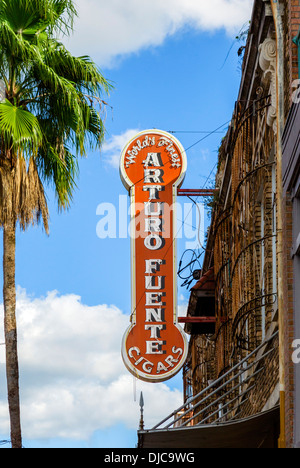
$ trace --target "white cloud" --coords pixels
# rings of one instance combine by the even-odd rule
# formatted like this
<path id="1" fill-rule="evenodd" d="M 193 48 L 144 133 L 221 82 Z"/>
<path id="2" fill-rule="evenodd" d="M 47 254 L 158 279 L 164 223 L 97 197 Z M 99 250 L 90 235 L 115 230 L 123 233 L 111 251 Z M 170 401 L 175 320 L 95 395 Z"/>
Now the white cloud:
<path id="1" fill-rule="evenodd" d="M 74 54 L 89 54 L 102 66 L 112 66 L 118 57 L 137 52 L 148 47 L 161 45 L 167 37 L 174 34 L 183 28 L 189 28 L 202 31 L 215 31 L 223 28 L 231 35 L 237 34 L 243 24 L 250 19 L 253 0 L 140 0 L 77 0 L 77 5 L 79 16 L 75 24 L 75 33 L 68 44 Z"/>
<path id="2" fill-rule="evenodd" d="M 19 355 L 20 366 L 21 408 L 23 435 L 24 439 L 60 438 L 88 439 L 94 431 L 110 428 L 117 424 L 123 424 L 130 429 L 137 429 L 139 421 L 139 409 L 138 402 L 134 400 L 134 386 L 133 377 L 128 373 L 123 364 L 120 351 L 121 339 L 129 324 L 129 318 L 114 306 L 102 305 L 92 307 L 82 304 L 79 297 L 75 295 L 60 296 L 57 292 L 51 292 L 44 298 L 30 298 L 24 290 L 19 290 L 17 300 Z M 182 393 L 178 390 L 172 390 L 165 384 L 148 384 L 137 381 L 137 400 L 143 390 L 145 401 L 145 419 L 147 427 L 151 427 L 182 404 Z M 0 433 L 4 435 L 9 433 L 9 425 L 5 386 L 4 353 L 2 348 L 0 356 Z M 0 343 L 4 339 L 0 335 Z"/>
<path id="3" fill-rule="evenodd" d="M 121 153 L 125 146 L 140 130 L 136 129 L 130 129 L 118 135 L 113 135 L 108 141 L 103 144 L 102 151 L 104 155 L 104 159 L 108 164 L 116 169 L 119 169 L 119 165 Z"/>

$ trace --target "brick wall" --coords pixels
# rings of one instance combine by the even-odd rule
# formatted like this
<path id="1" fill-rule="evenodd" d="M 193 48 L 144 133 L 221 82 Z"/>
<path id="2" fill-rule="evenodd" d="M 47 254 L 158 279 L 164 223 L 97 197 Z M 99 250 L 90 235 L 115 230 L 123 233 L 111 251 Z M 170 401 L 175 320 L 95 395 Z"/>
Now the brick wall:
<path id="1" fill-rule="evenodd" d="M 285 329 L 285 372 L 286 412 L 286 438 L 287 448 L 291 448 L 293 444 L 294 406 L 294 368 L 291 357 L 292 351 L 292 343 L 294 335 L 294 320 L 293 287 L 293 263 L 291 257 L 291 251 L 293 239 L 293 206 L 289 194 L 287 194 L 284 203 L 284 221 L 283 225 L 285 226 L 283 247 L 284 251 L 284 270 L 286 273 L 286 281 L 284 282 L 286 305 L 284 313 Z"/>
<path id="2" fill-rule="evenodd" d="M 256 386 L 251 392 L 249 392 L 246 398 L 246 403 L 241 407 L 242 409 L 240 417 L 243 418 L 248 417 L 261 412 L 266 408 L 270 399 L 278 384 L 278 367 L 279 363 L 278 342 L 278 335 L 264 351 L 264 353 L 273 350 L 259 365 L 254 371 L 257 371 L 263 367 L 261 372 L 255 380 Z M 269 406 L 273 406 L 271 402 Z"/>
<path id="3" fill-rule="evenodd" d="M 295 389 L 294 374 L 294 368 L 291 357 L 292 351 L 292 342 L 294 338 L 294 330 L 295 326 L 294 319 L 293 265 L 291 255 L 291 251 L 293 243 L 293 206 L 289 193 L 285 193 L 283 203 L 284 207 L 283 212 L 284 217 L 283 222 L 284 229 L 283 238 L 284 243 L 283 247 L 284 251 L 284 270 L 286 273 L 286 280 L 284 284 L 285 310 L 284 309 L 285 318 L 285 389 L 286 400 L 285 404 L 286 428 L 286 438 L 287 448 L 292 448 L 294 441 L 294 393 Z M 285 60 L 285 94 L 286 118 L 288 114 L 292 103 L 292 95 L 295 90 L 292 83 L 299 78 L 298 47 L 292 42 L 299 32 L 300 22 L 300 0 L 284 0 L 284 7 Z"/>
<path id="4" fill-rule="evenodd" d="M 294 44 L 293 40 L 297 35 L 299 31 L 300 21 L 300 0 L 284 0 L 283 2 L 284 8 L 283 23 L 285 47 L 284 56 L 285 66 L 284 73 L 285 95 L 285 117 L 287 118 L 292 102 L 292 95 L 295 90 L 293 86 L 294 81 L 299 78 L 298 55 L 298 47 Z"/>
<path id="5" fill-rule="evenodd" d="M 290 48 L 291 46 L 291 69 L 292 81 L 298 78 L 299 69 L 298 68 L 298 49 L 296 45 L 292 41 L 294 37 L 296 37 L 299 31 L 300 21 L 300 0 L 290 0 L 290 37 L 291 43 Z"/>
<path id="6" fill-rule="evenodd" d="M 286 274 L 284 285 L 285 303 L 285 378 L 286 400 L 286 440 L 288 448 L 292 447 L 294 442 L 294 394 L 295 390 L 294 371 L 291 355 L 293 351 L 292 344 L 294 337 L 294 330 L 293 263 L 291 257 L 293 230 L 293 208 L 289 193 L 285 194 L 283 214 L 284 238 L 284 270 Z M 207 346 L 207 341 L 202 337 L 193 337 L 190 346 L 192 365 L 192 382 L 194 390 L 194 394 L 203 389 L 208 380 L 218 377 L 227 367 L 230 363 L 225 351 L 232 350 L 231 344 L 226 338 L 225 327 L 222 333 L 217 334 L 216 349 L 212 346 Z M 286 118 L 289 113 L 292 101 L 292 95 L 295 89 L 292 85 L 294 80 L 298 79 L 298 48 L 293 42 L 293 38 L 298 34 L 300 22 L 300 0 L 284 0 L 284 15 L 283 19 L 285 43 L 285 106 Z M 264 363 L 264 369 L 260 375 L 255 389 L 243 407 L 243 417 L 255 414 L 265 408 L 273 392 L 278 391 L 278 344 L 275 340 L 274 345 L 275 350 Z M 215 257 L 215 273 L 218 278 L 216 294 L 227 281 L 219 282 L 219 272 L 223 270 L 228 259 L 223 260 L 224 250 L 220 234 L 220 246 L 217 237 L 214 251 Z M 238 171 L 240 161 L 234 158 L 232 173 L 232 189 L 234 193 L 238 181 L 234 178 Z M 217 296 L 217 315 L 221 317 L 224 307 L 223 295 Z M 217 365 L 215 370 L 206 365 L 215 358 Z M 270 206 L 266 203 L 266 211 L 270 213 Z M 230 265 L 230 274 L 232 274 L 232 265 Z M 231 314 L 222 314 L 229 318 Z M 272 327 L 273 323 L 268 323 L 268 327 Z M 244 161 L 244 151 L 242 160 Z M 220 259 L 218 264 L 218 255 Z"/>

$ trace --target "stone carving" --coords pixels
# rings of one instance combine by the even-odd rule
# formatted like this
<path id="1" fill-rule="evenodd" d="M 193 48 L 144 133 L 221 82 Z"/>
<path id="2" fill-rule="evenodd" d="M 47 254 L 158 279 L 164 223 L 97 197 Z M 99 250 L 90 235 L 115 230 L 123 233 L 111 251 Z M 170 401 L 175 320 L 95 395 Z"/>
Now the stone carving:
<path id="1" fill-rule="evenodd" d="M 263 78 L 264 81 L 270 83 L 269 92 L 271 96 L 271 105 L 268 111 L 267 118 L 267 122 L 270 127 L 274 127 L 273 128 L 275 134 L 277 131 L 276 111 L 277 107 L 276 82 L 276 44 L 275 40 L 271 38 L 267 38 L 259 47 L 259 64 L 264 73 Z"/>

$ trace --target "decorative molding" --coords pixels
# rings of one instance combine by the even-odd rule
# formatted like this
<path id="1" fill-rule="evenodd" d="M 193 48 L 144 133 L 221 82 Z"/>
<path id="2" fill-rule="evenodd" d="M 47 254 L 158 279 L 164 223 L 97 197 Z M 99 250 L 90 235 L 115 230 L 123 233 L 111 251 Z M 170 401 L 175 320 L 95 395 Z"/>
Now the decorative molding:
<path id="1" fill-rule="evenodd" d="M 271 8 L 270 0 L 263 0 L 263 1 L 265 4 L 265 15 L 268 16 L 273 16 L 272 7 Z"/>
<path id="2" fill-rule="evenodd" d="M 277 123 L 276 119 L 277 107 L 276 82 L 276 41 L 269 37 L 259 46 L 259 64 L 264 73 L 263 78 L 266 81 L 270 82 L 269 88 L 269 92 L 271 96 L 271 105 L 268 112 L 267 118 L 267 122 L 270 127 L 273 127 L 274 133 L 277 133 Z"/>

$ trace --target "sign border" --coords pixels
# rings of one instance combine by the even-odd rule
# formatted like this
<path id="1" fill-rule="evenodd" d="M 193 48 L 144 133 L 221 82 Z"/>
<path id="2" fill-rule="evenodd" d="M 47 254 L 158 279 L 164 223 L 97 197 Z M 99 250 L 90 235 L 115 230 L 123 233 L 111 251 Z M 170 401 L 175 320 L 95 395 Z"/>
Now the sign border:
<path id="1" fill-rule="evenodd" d="M 184 352 L 179 364 L 163 375 L 154 376 L 138 370 L 134 367 L 127 355 L 126 344 L 128 336 L 136 324 L 136 309 L 135 278 L 136 265 L 135 242 L 135 234 L 134 230 L 135 224 L 131 222 L 131 306 L 132 310 L 131 319 L 131 324 L 125 333 L 122 340 L 122 355 L 123 361 L 126 367 L 136 378 L 147 382 L 154 383 L 163 382 L 170 379 L 180 372 L 187 357 L 188 351 L 188 341 L 183 329 L 178 323 L 177 302 L 178 297 L 177 290 L 177 243 L 176 234 L 177 222 L 176 209 L 173 212 L 173 283 L 173 323 L 182 335 L 184 343 Z M 126 145 L 121 153 L 120 164 L 120 176 L 123 184 L 130 194 L 131 208 L 131 221 L 134 216 L 135 189 L 134 185 L 127 176 L 125 169 L 125 159 L 126 153 L 132 142 L 138 138 L 148 134 L 163 136 L 172 141 L 179 148 L 182 160 L 181 175 L 173 185 L 173 189 L 172 198 L 174 207 L 176 208 L 175 202 L 176 202 L 177 192 L 184 180 L 187 168 L 187 160 L 186 153 L 182 145 L 177 138 L 165 131 L 154 129 L 149 129 L 137 133 Z"/>

